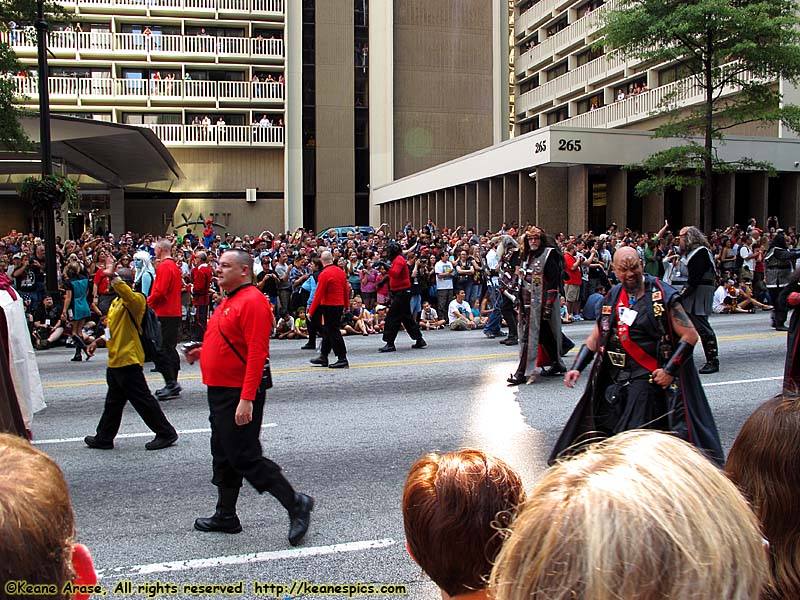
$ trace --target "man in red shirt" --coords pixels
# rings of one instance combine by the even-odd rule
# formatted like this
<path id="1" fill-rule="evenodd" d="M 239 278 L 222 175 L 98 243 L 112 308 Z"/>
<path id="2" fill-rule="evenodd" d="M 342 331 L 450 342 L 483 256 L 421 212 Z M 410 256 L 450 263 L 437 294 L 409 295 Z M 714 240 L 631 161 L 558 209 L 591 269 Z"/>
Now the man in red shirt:
<path id="1" fill-rule="evenodd" d="M 383 339 L 386 345 L 378 350 L 382 352 L 392 352 L 397 349 L 394 344 L 401 322 L 410 337 L 416 341 L 411 348 L 422 349 L 428 344 L 424 340 L 418 324 L 411 314 L 410 304 L 411 298 L 411 286 L 410 275 L 407 261 L 403 256 L 399 245 L 395 242 L 390 242 L 388 246 L 388 257 L 391 262 L 391 267 L 388 272 L 390 291 L 392 295 L 392 301 L 386 319 Z"/>
<path id="2" fill-rule="evenodd" d="M 199 251 L 195 256 L 196 265 L 191 272 L 191 287 L 192 303 L 196 310 L 196 314 L 197 324 L 199 328 L 199 341 L 203 341 L 204 336 L 207 326 L 207 322 L 210 299 L 210 287 L 212 276 L 211 269 L 208 263 L 207 253 L 204 251 Z M 193 336 L 192 341 L 196 341 Z"/>
<path id="3" fill-rule="evenodd" d="M 313 364 L 333 368 L 348 368 L 349 364 L 346 354 L 346 347 L 339 328 L 342 315 L 345 307 L 349 306 L 350 298 L 349 286 L 345 272 L 333 263 L 333 254 L 329 251 L 324 251 L 320 256 L 323 267 L 319 277 L 313 302 L 308 312 L 309 321 L 319 310 L 324 321 L 322 331 L 322 338 L 320 356 L 309 361 Z M 338 360 L 328 365 L 328 355 L 332 349 Z"/>
<path id="4" fill-rule="evenodd" d="M 147 300 L 161 323 L 162 346 L 154 361 L 156 369 L 164 378 L 166 386 L 156 392 L 157 399 L 163 401 L 177 398 L 182 390 L 177 381 L 178 372 L 180 368 L 180 360 L 176 349 L 182 313 L 181 296 L 183 282 L 180 270 L 171 254 L 173 244 L 167 239 L 160 239 L 155 246 L 155 257 L 158 262 L 156 277 Z"/>
<path id="5" fill-rule="evenodd" d="M 210 412 L 213 483 L 218 489 L 218 499 L 215 512 L 211 517 L 195 519 L 194 526 L 198 531 L 238 534 L 243 528 L 235 511 L 240 489 L 244 478 L 260 493 L 268 492 L 276 498 L 289 513 L 290 525 L 288 538 L 291 545 L 297 546 L 308 530 L 314 499 L 308 495 L 297 493 L 283 475 L 280 466 L 263 456 L 259 440 L 267 388 L 260 385 L 265 362 L 269 356 L 269 340 L 272 321 L 272 313 L 269 301 L 252 283 L 252 256 L 244 250 L 230 249 L 223 253 L 216 271 L 219 286 L 227 295 L 210 319 L 202 348 L 196 347 L 185 352 L 190 363 L 199 358 L 203 381 L 208 387 L 208 400 Z"/>
<path id="6" fill-rule="evenodd" d="M 578 257 L 575 244 L 569 243 L 564 254 L 565 266 L 565 271 L 569 275 L 569 279 L 565 283 L 565 297 L 567 304 L 567 309 L 570 315 L 580 315 L 580 292 L 582 280 L 582 273 L 581 269 L 582 259 Z"/>

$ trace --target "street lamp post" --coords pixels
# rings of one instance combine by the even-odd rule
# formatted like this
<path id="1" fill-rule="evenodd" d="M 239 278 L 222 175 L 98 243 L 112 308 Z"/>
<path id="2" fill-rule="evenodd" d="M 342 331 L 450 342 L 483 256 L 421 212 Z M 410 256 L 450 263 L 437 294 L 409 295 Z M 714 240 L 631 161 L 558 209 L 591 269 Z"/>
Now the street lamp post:
<path id="1" fill-rule="evenodd" d="M 43 178 L 52 174 L 51 137 L 50 126 L 49 91 L 49 75 L 47 57 L 47 25 L 44 14 L 44 0 L 37 0 L 37 19 L 36 24 L 38 48 L 38 68 L 40 120 L 40 135 L 41 169 Z M 46 287 L 49 292 L 57 291 L 55 223 L 54 210 L 51 206 L 45 212 L 45 224 L 44 241 L 46 252 Z"/>

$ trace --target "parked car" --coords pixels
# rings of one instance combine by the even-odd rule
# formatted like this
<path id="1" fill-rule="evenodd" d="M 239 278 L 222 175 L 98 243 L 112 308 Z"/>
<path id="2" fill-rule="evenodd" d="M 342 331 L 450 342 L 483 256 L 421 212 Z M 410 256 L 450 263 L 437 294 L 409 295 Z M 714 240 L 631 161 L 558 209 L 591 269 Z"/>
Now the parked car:
<path id="1" fill-rule="evenodd" d="M 326 239 L 330 237 L 330 231 L 335 230 L 338 238 L 345 238 L 350 231 L 359 234 L 368 235 L 375 232 L 374 227 L 366 225 L 368 226 L 343 226 L 323 228 L 317 236 L 320 239 Z"/>

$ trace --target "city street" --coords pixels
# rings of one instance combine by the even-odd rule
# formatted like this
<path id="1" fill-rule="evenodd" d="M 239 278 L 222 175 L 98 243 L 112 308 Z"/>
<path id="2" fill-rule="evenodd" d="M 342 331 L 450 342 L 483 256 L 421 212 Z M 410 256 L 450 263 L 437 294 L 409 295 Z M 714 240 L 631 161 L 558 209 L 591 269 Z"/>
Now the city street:
<path id="1" fill-rule="evenodd" d="M 291 548 L 287 542 L 288 517 L 278 502 L 268 495 L 260 496 L 245 484 L 238 506 L 244 531 L 237 535 L 199 533 L 192 528 L 193 519 L 213 513 L 217 490 L 212 486 L 207 404 L 198 366 L 182 365 L 182 398 L 161 405 L 181 436 L 175 447 L 148 453 L 143 445 L 153 437 L 129 405 L 113 451 L 92 450 L 83 445 L 83 436 L 94 433 L 104 402 L 106 355 L 103 349 L 89 363 L 69 363 L 72 351 L 61 348 L 38 353 L 48 408 L 34 418 L 35 443 L 61 465 L 69 483 L 77 519 L 77 540 L 90 547 L 108 598 L 120 582 L 147 583 L 243 583 L 242 598 L 257 597 L 253 582 L 291 584 L 295 580 L 322 583 L 404 584 L 413 599 L 436 599 L 440 593 L 406 554 L 400 503 L 402 488 L 409 465 L 424 452 L 476 447 L 500 456 L 519 471 L 529 489 L 545 467 L 546 456 L 585 386 L 586 372 L 575 390 L 567 390 L 560 378 L 511 389 L 504 382 L 516 364 L 517 349 L 505 347 L 477 332 L 427 332 L 428 349 L 411 350 L 411 340 L 401 331 L 395 354 L 379 354 L 380 336 L 346 338 L 351 368 L 337 371 L 313 367 L 307 362 L 317 354 L 300 348 L 302 341 L 271 342 L 275 386 L 268 393 L 262 438 L 265 454 L 282 466 L 293 486 L 317 499 L 310 530 L 301 547 Z M 702 378 L 727 452 L 744 420 L 760 402 L 780 391 L 787 334 L 771 330 L 769 313 L 713 317 L 721 349 L 721 372 Z M 592 324 L 578 323 L 564 329 L 579 346 Z M 161 378 L 145 366 L 152 391 L 162 386 Z M 279 596 L 305 597 L 303 593 L 286 589 Z M 699 344 L 694 356 L 699 367 L 704 362 Z M 575 350 L 565 360 L 571 365 Z"/>

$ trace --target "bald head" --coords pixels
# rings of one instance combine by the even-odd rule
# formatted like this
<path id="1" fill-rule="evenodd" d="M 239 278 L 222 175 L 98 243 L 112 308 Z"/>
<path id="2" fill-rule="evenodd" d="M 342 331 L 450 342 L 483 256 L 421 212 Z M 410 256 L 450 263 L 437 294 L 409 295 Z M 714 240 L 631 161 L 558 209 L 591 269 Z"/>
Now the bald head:
<path id="1" fill-rule="evenodd" d="M 320 257 L 321 263 L 325 266 L 329 265 L 333 263 L 333 256 L 331 252 L 327 250 L 326 250 L 321 253 Z"/>
<path id="2" fill-rule="evenodd" d="M 626 246 L 620 248 L 615 252 L 613 260 L 613 267 L 616 269 L 624 264 L 628 267 L 632 266 L 632 262 L 640 262 L 639 256 L 636 250 L 631 247 Z"/>

